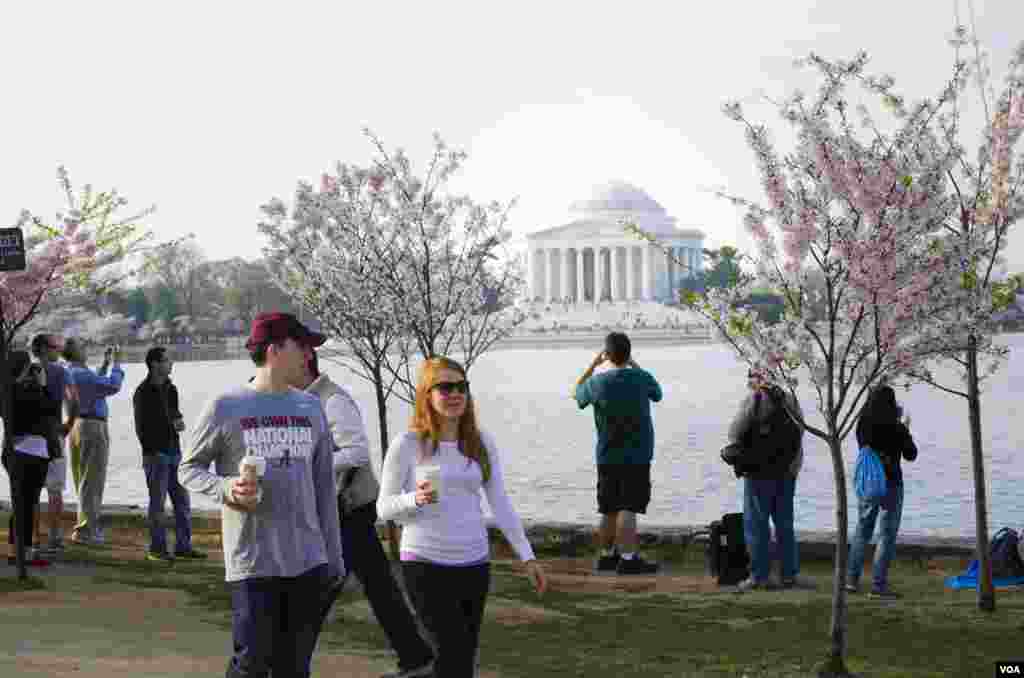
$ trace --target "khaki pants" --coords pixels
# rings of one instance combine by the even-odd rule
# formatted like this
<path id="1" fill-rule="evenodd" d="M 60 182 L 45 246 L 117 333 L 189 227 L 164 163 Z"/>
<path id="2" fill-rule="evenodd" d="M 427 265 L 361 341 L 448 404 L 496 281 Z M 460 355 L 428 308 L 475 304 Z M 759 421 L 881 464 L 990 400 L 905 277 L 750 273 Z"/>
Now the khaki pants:
<path id="1" fill-rule="evenodd" d="M 77 473 L 73 473 L 79 500 L 79 504 L 75 534 L 78 538 L 89 540 L 99 536 L 100 514 L 109 458 L 109 439 L 107 422 L 98 420 L 78 418 L 71 433 L 70 446 L 79 453 L 75 455 L 72 451 L 73 469 L 77 467 Z M 76 456 L 78 463 L 74 463 Z"/>

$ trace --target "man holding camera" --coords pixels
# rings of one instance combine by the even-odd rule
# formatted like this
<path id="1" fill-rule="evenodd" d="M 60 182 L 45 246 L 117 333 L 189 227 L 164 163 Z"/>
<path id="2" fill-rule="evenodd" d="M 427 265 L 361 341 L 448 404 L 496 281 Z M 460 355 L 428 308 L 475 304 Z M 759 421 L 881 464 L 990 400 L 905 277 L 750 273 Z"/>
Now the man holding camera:
<path id="1" fill-rule="evenodd" d="M 636 513 L 645 513 L 651 497 L 651 467 L 654 449 L 654 434 L 649 402 L 659 402 L 662 398 L 662 388 L 650 373 L 640 368 L 631 357 L 631 344 L 627 334 L 612 331 L 606 338 L 605 347 L 575 384 L 574 396 L 580 409 L 593 405 L 598 440 L 596 445 L 598 510 L 601 515 L 600 536 L 602 550 L 597 562 L 597 571 L 614 571 L 621 575 L 652 574 L 658 571 L 659 565 L 644 560 L 637 552 Z M 611 369 L 593 377 L 594 370 L 606 362 L 611 363 Z"/>
<path id="2" fill-rule="evenodd" d="M 108 406 L 105 398 L 120 392 L 125 373 L 121 367 L 119 350 L 108 346 L 104 354 L 104 361 L 96 372 L 87 366 L 88 348 L 81 339 L 70 338 L 65 343 L 63 355 L 70 366 L 69 370 L 78 390 L 79 414 L 70 436 L 71 461 L 72 473 L 79 499 L 77 522 L 72 535 L 72 542 L 83 545 L 103 545 L 104 537 L 100 523 L 103 494 L 109 458 Z"/>
<path id="3" fill-rule="evenodd" d="M 744 494 L 744 535 L 751 559 L 751 576 L 739 584 L 740 592 L 770 588 L 770 541 L 769 520 L 773 523 L 781 557 L 780 586 L 785 589 L 796 587 L 799 570 L 798 546 L 794 529 L 794 498 L 797 477 L 802 465 L 803 413 L 795 396 L 770 383 L 762 371 L 752 368 L 748 373 L 749 394 L 744 398 L 728 432 L 729 443 L 745 452 L 734 464 L 738 476 L 743 476 Z"/>

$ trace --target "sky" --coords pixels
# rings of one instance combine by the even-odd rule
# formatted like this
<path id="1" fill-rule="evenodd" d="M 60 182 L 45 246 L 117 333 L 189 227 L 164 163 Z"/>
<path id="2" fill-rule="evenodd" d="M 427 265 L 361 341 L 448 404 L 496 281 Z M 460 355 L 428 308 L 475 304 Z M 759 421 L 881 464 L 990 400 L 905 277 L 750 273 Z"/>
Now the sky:
<path id="1" fill-rule="evenodd" d="M 755 199 L 763 197 L 754 163 L 740 126 L 720 113 L 723 102 L 742 100 L 750 117 L 769 123 L 785 150 L 786 128 L 765 96 L 776 99 L 815 82 L 792 61 L 811 52 L 847 59 L 863 48 L 871 55 L 870 70 L 891 74 L 911 100 L 939 92 L 951 72 L 953 53 L 947 42 L 959 11 L 961 22 L 970 20 L 968 0 L 820 0 L 681 2 L 668 0 L 520 2 L 285 2 L 236 1 L 155 3 L 92 0 L 85 2 L 21 2 L 5 8 L 0 53 L 0 81 L 4 86 L 0 123 L 0 224 L 14 224 L 22 207 L 50 218 L 63 204 L 54 179 L 57 165 L 66 165 L 75 184 L 118 189 L 133 208 L 158 207 L 147 223 L 161 241 L 192 232 L 209 259 L 260 256 L 259 206 L 275 196 L 289 201 L 300 178 L 313 181 L 340 161 L 366 165 L 373 153 L 361 130 L 368 126 L 390 147 L 403 147 L 421 167 L 428 157 L 433 132 L 470 155 L 453 187 L 481 201 L 517 199 L 509 224 L 517 235 L 566 223 L 569 203 L 587 197 L 594 185 L 620 178 L 644 189 L 684 225 L 706 231 L 709 245 L 751 245 L 735 209 L 707 192 L 712 186 Z M 973 0 L 977 28 L 998 85 L 1014 45 L 1024 39 L 1024 1 Z M 1010 271 L 1024 271 L 1024 233 L 1012 235 L 1007 257 Z M 973 106 L 966 121 L 980 130 L 980 106 Z"/>

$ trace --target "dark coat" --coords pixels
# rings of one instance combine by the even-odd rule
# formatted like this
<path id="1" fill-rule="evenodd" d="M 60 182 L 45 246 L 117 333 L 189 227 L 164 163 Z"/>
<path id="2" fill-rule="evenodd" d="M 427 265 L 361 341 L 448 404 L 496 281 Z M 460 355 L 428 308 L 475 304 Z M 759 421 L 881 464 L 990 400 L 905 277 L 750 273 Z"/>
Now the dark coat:
<path id="1" fill-rule="evenodd" d="M 179 406 L 179 398 L 176 386 L 169 380 L 160 385 L 153 384 L 148 377 L 136 389 L 133 396 L 133 407 L 136 433 L 141 445 L 143 456 L 150 456 L 173 449 L 181 450 L 180 437 L 173 425 L 174 420 L 182 417 Z"/>

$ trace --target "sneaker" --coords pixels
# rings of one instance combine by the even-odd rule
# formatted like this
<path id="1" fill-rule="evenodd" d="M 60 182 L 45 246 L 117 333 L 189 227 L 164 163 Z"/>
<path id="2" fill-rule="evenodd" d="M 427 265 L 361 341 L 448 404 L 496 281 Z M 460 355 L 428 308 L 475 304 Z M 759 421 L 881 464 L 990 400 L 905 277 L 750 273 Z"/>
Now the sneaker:
<path id="1" fill-rule="evenodd" d="M 187 551 L 175 551 L 175 558 L 189 559 L 196 560 L 207 559 L 209 554 L 191 549 Z"/>
<path id="2" fill-rule="evenodd" d="M 620 554 L 616 553 L 610 555 L 602 555 L 597 559 L 596 566 L 596 570 L 599 572 L 616 571 L 620 562 L 621 558 Z"/>
<path id="3" fill-rule="evenodd" d="M 26 567 L 32 567 L 43 568 L 48 567 L 51 565 L 50 561 L 35 554 L 26 553 L 25 563 Z M 12 555 L 13 556 L 8 556 L 8 564 L 12 566 L 16 566 L 16 557 Z"/>
<path id="4" fill-rule="evenodd" d="M 887 599 L 897 599 L 902 598 L 902 595 L 887 586 L 885 587 L 872 587 L 869 596 L 870 598 Z"/>
<path id="5" fill-rule="evenodd" d="M 659 564 L 645 561 L 641 556 L 637 555 L 630 559 L 621 558 L 616 569 L 618 575 L 636 575 L 653 574 L 658 572 L 660 568 Z"/>
<path id="6" fill-rule="evenodd" d="M 434 666 L 434 661 L 432 660 L 418 667 L 385 674 L 380 678 L 424 678 L 433 676 Z"/>
<path id="7" fill-rule="evenodd" d="M 860 590 L 858 585 L 853 583 L 846 583 L 844 586 L 846 592 L 852 594 L 859 594 Z"/>
<path id="8" fill-rule="evenodd" d="M 797 579 L 794 577 L 788 577 L 780 579 L 780 588 L 783 590 L 787 590 L 796 588 L 797 584 Z"/>
<path id="9" fill-rule="evenodd" d="M 92 537 L 82 533 L 76 532 L 71 535 L 71 543 L 81 546 L 95 546 L 96 544 Z"/>
<path id="10" fill-rule="evenodd" d="M 768 581 L 760 581 L 749 577 L 741 581 L 737 586 L 737 592 L 742 593 L 757 590 L 768 590 L 771 588 Z"/>
<path id="11" fill-rule="evenodd" d="M 174 559 L 169 553 L 165 552 L 147 551 L 145 558 L 147 561 L 160 562 L 173 563 Z"/>

